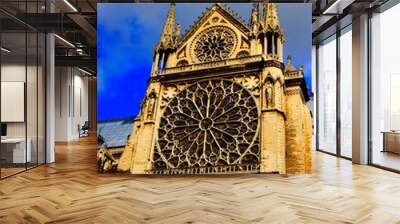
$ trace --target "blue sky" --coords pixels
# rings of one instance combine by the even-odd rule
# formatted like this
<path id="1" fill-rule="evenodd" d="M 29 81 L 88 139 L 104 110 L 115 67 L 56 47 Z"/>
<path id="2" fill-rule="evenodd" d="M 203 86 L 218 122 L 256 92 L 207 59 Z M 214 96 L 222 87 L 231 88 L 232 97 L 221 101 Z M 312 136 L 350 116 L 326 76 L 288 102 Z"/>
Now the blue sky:
<path id="1" fill-rule="evenodd" d="M 153 49 L 157 43 L 170 5 L 166 3 L 127 3 L 111 4 L 103 3 L 98 5 L 98 119 L 101 120 L 134 116 L 138 114 L 140 102 L 144 95 L 151 68 Z M 311 4 L 290 4 L 278 4 L 280 21 L 284 31 L 286 41 L 284 45 L 284 59 L 290 54 L 294 65 L 303 64 L 307 83 L 311 87 Z M 178 3 L 176 9 L 177 22 L 181 24 L 183 32 L 193 23 L 210 4 L 202 3 Z M 229 3 L 228 6 L 247 22 L 251 12 L 251 3 Z"/>

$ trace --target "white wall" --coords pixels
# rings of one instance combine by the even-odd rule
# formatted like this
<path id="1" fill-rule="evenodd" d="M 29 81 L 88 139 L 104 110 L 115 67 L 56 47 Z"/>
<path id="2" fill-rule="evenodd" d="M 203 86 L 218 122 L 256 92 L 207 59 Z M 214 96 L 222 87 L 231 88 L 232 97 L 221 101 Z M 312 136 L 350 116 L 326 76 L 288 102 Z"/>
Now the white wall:
<path id="1" fill-rule="evenodd" d="M 36 135 L 36 121 L 37 117 L 36 113 L 32 113 L 32 111 L 36 111 L 37 104 L 36 93 L 36 85 L 37 80 L 32 78 L 31 74 L 35 74 L 36 78 L 36 67 L 32 66 L 28 66 L 27 69 L 28 74 L 27 101 L 28 111 L 27 115 L 28 125 L 28 138 L 30 132 L 29 128 L 32 127 L 32 133 L 34 129 Z M 26 73 L 26 69 L 25 65 L 11 64 L 6 64 L 1 66 L 1 81 L 8 82 L 16 81 L 21 82 L 26 82 L 25 77 Z M 7 133 L 9 137 L 25 137 L 25 122 L 8 122 L 7 125 Z M 2 110 L 6 110 L 8 108 L 1 108 Z"/>
<path id="2" fill-rule="evenodd" d="M 69 72 L 69 68 L 65 67 L 56 67 L 55 70 L 55 141 L 65 141 L 68 139 L 69 125 L 68 126 L 69 110 L 68 112 L 69 105 L 68 101 L 70 100 L 68 95 L 69 91 L 70 79 Z"/>
<path id="3" fill-rule="evenodd" d="M 85 121 L 88 121 L 88 78 L 81 72 L 78 69 L 70 67 L 56 67 L 56 76 L 55 107 L 55 141 L 68 141 L 76 139 L 79 137 L 78 129 L 78 125 L 83 125 Z"/>
<path id="4" fill-rule="evenodd" d="M 340 39 L 340 84 L 340 123 L 341 131 L 340 133 L 341 155 L 350 158 L 352 157 L 352 31 L 350 30 L 347 32 L 341 34 Z"/>
<path id="5" fill-rule="evenodd" d="M 74 75 L 74 84 L 73 82 L 74 88 L 74 108 L 72 109 L 73 113 L 73 118 L 71 121 L 72 131 L 71 129 L 72 136 L 78 137 L 79 133 L 77 128 L 78 124 L 83 125 L 85 121 L 88 121 L 88 77 L 83 77 L 80 72 L 79 75 Z M 76 69 L 75 72 L 77 71 Z"/>
<path id="6" fill-rule="evenodd" d="M 329 39 L 324 43 L 319 46 L 318 51 L 318 87 L 319 91 L 318 100 L 318 125 L 319 129 L 318 136 L 318 149 L 332 153 L 336 153 L 336 83 L 336 41 L 335 36 Z"/>
<path id="7" fill-rule="evenodd" d="M 25 104 L 22 109 L 24 114 L 26 111 L 27 120 L 22 122 L 5 122 L 7 125 L 7 137 L 12 138 L 24 138 L 25 134 L 30 141 L 29 141 L 32 153 L 32 162 L 36 162 L 37 157 L 40 163 L 44 163 L 44 152 L 45 148 L 44 135 L 45 134 L 44 127 L 45 123 L 44 118 L 44 79 L 41 67 L 32 66 L 32 65 L 25 66 L 25 64 L 11 63 L 13 64 L 3 64 L 1 67 L 1 82 L 24 82 L 26 85 L 26 109 Z M 6 110 L 11 108 L 1 108 L 1 110 Z M 6 95 L 1 97 L 7 97 Z"/>
<path id="8" fill-rule="evenodd" d="M 25 73 L 26 75 L 25 68 L 26 70 L 25 64 L 23 65 L 14 64 L 10 64 L 8 65 L 2 65 L 1 68 L 1 81 L 12 81 L 25 82 Z M 25 137 L 25 123 L 23 122 L 14 122 L 10 123 L 7 123 L 7 137 Z M 5 110 L 7 108 L 1 108 L 1 110 Z"/>

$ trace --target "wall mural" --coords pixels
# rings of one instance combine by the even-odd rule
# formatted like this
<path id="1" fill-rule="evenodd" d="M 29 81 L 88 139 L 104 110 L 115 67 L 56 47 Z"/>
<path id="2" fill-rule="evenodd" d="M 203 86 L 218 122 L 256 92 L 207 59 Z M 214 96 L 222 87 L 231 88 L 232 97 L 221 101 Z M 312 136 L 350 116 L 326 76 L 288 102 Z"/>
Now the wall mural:
<path id="1" fill-rule="evenodd" d="M 246 23 L 224 4 L 212 4 L 183 34 L 176 18 L 176 4 L 171 3 L 157 44 L 153 52 L 152 63 L 147 88 L 140 104 L 138 115 L 126 122 L 130 124 L 130 131 L 125 133 L 124 144 L 111 147 L 106 143 L 113 141 L 112 136 L 121 129 L 110 130 L 109 126 L 118 127 L 116 119 L 100 123 L 98 159 L 99 172 L 124 172 L 134 174 L 161 174 L 165 175 L 231 173 L 307 173 L 311 171 L 311 153 L 312 123 L 310 111 L 306 104 L 310 99 L 304 74 L 304 66 L 295 67 L 289 59 L 284 65 L 284 45 L 285 37 L 280 22 L 277 4 L 267 3 L 252 3 L 250 22 Z"/>

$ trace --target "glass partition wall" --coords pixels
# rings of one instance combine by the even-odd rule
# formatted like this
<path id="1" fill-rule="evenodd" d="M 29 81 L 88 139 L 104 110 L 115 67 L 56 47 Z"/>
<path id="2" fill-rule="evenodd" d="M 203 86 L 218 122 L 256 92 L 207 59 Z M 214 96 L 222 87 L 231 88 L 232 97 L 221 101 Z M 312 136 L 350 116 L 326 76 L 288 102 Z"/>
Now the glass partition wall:
<path id="1" fill-rule="evenodd" d="M 340 45 L 339 52 L 339 59 L 340 79 L 339 83 L 340 103 L 339 111 L 340 111 L 339 119 L 340 127 L 340 156 L 348 158 L 352 158 L 352 32 L 351 25 L 346 28 L 342 30 L 339 40 Z"/>
<path id="2" fill-rule="evenodd" d="M 337 79 L 336 68 L 336 37 L 335 35 L 320 43 L 317 51 L 318 57 L 318 84 L 317 102 L 318 110 L 318 139 L 317 137 L 318 145 L 318 150 L 324 151 L 332 154 L 336 154 L 337 143 L 336 105 L 336 89 L 337 91 L 336 83 Z"/>
<path id="3" fill-rule="evenodd" d="M 0 178 L 2 179 L 15 174 L 45 163 L 45 49 L 45 35 L 8 14 L 2 11 L 0 14 L 0 21 L 9 21 L 6 23 L 0 22 L 0 45 L 1 49 L 0 66 L 1 95 L 0 100 L 1 141 L 0 148 Z M 20 1 L 17 6 L 27 12 L 34 12 L 39 9 L 39 1 L 30 2 Z"/>
<path id="4" fill-rule="evenodd" d="M 26 78 L 27 74 L 26 69 L 26 47 L 25 49 L 26 36 L 25 32 L 20 32 L 8 33 L 2 32 L 1 37 L 2 54 L 1 61 L 1 124 L 2 128 L 1 147 L 2 164 L 1 169 L 1 173 L 2 177 L 8 176 L 22 171 L 26 169 L 27 162 L 29 162 L 30 152 L 25 149 L 31 145 L 26 145 L 26 125 L 25 110 Z"/>
<path id="5" fill-rule="evenodd" d="M 368 164 L 400 173 L 400 99 L 400 68 L 398 60 L 400 32 L 395 28 L 400 20 L 400 5 L 389 2 L 376 9 L 369 19 L 369 57 L 368 61 L 369 67 L 368 91 L 369 108 L 368 112 L 369 120 L 368 140 L 369 156 Z M 345 28 L 336 32 L 336 34 L 318 44 L 316 53 L 317 59 L 317 104 L 317 150 L 325 152 L 349 159 L 352 158 L 352 32 L 352 26 L 350 25 Z"/>
<path id="6" fill-rule="evenodd" d="M 352 65 L 352 33 L 351 24 L 318 44 L 316 53 L 317 57 L 317 84 L 317 103 L 317 150 L 349 159 L 352 157 Z"/>
<path id="7" fill-rule="evenodd" d="M 373 15 L 371 19 L 371 52 L 370 105 L 370 138 L 371 142 L 370 157 L 370 162 L 374 165 L 393 170 L 400 171 L 400 98 L 400 68 L 398 56 L 400 49 L 400 34 L 396 28 L 400 19 L 400 3 L 391 8 L 378 14 Z"/>

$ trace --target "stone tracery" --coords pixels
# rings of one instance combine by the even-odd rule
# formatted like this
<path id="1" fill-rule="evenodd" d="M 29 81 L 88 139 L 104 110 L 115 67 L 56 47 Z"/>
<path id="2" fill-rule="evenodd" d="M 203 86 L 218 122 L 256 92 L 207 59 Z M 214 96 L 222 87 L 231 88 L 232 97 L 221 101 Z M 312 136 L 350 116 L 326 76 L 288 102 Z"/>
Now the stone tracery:
<path id="1" fill-rule="evenodd" d="M 194 50 L 194 55 L 198 61 L 203 62 L 222 60 L 228 58 L 233 52 L 237 41 L 236 39 L 236 35 L 233 30 L 224 26 L 213 26 L 203 31 L 197 38 L 194 43 L 193 52 Z"/>
<path id="2" fill-rule="evenodd" d="M 259 162 L 259 150 L 258 145 L 254 145 L 258 130 L 258 112 L 255 100 L 248 90 L 236 83 L 226 80 L 209 80 L 196 83 L 181 92 L 173 99 L 170 102 L 165 110 L 160 122 L 158 138 L 158 146 L 155 150 L 154 159 L 154 169 L 159 170 L 173 168 L 177 168 L 184 169 L 196 167 L 212 167 L 238 165 L 239 167 L 243 165 L 257 165 Z"/>

